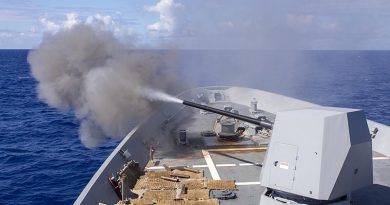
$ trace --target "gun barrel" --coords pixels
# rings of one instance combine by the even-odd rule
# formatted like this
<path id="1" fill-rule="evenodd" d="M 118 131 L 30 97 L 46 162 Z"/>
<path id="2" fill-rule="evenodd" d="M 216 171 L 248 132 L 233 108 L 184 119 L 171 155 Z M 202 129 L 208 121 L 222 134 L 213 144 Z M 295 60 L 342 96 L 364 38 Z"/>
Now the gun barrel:
<path id="1" fill-rule="evenodd" d="M 270 129 L 271 129 L 273 125 L 269 122 L 263 121 L 243 115 L 237 114 L 219 109 L 203 105 L 188 101 L 184 100 L 183 103 L 184 105 L 188 106 L 193 107 L 211 112 L 225 116 L 233 118 L 240 120 L 257 125 Z"/>

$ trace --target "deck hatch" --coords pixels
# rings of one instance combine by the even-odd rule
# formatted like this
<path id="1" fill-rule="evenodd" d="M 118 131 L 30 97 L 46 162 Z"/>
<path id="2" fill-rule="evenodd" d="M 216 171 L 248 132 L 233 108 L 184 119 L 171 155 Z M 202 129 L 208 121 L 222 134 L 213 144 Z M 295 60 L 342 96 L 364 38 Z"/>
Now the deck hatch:
<path id="1" fill-rule="evenodd" d="M 277 143 L 276 142 L 272 160 L 271 161 L 273 164 L 270 175 L 270 183 L 278 187 L 286 188 L 288 189 L 292 189 L 294 181 L 296 165 L 298 146 L 281 143 Z"/>

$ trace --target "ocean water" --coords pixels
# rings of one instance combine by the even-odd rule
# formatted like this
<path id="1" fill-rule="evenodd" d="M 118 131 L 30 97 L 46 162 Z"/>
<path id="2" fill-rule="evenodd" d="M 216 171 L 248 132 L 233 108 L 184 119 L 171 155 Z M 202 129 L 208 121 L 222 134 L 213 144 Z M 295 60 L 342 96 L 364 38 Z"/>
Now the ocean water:
<path id="1" fill-rule="evenodd" d="M 36 90 L 36 82 L 31 78 L 27 58 L 28 50 L 0 50 L 0 57 L 0 185 L 0 204 L 72 204 L 99 166 L 115 147 L 116 142 L 109 142 L 98 149 L 86 149 L 80 142 L 78 138 L 78 123 L 71 113 L 61 112 L 48 106 L 37 99 Z"/>
<path id="2" fill-rule="evenodd" d="M 27 60 L 28 50 L 0 50 L 0 204 L 72 204 L 92 176 L 101 164 L 116 146 L 118 142 L 110 141 L 95 149 L 86 149 L 78 139 L 78 123 L 71 112 L 59 111 L 38 100 L 36 92 L 36 81 L 31 77 Z M 190 63 L 199 68 L 195 71 L 185 70 L 179 72 L 179 76 L 185 80 L 192 79 L 193 84 L 202 85 L 235 85 L 259 88 L 292 96 L 329 106 L 338 106 L 364 109 L 368 118 L 390 126 L 390 51 L 323 51 L 303 52 L 298 59 L 306 59 L 296 61 L 283 57 L 275 68 L 270 70 L 259 69 L 261 73 L 255 72 L 257 66 L 249 65 L 242 69 L 239 77 L 228 72 L 236 72 L 238 64 L 230 63 L 218 68 L 211 69 L 201 65 L 199 60 L 207 56 L 212 56 L 212 61 L 205 61 L 214 67 L 226 61 L 227 57 L 238 53 L 225 53 L 220 56 L 217 51 L 210 53 L 188 51 L 178 55 L 183 65 Z M 243 59 L 235 59 L 237 63 L 241 60 L 254 63 L 260 54 L 253 51 L 247 51 L 242 54 Z M 286 70 L 286 66 L 291 66 L 291 70 Z"/>

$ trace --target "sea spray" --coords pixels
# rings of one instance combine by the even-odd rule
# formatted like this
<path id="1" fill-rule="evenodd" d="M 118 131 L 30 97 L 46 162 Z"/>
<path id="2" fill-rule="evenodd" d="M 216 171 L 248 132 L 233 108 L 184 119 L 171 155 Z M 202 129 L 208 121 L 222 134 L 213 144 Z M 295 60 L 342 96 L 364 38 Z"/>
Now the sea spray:
<path id="1" fill-rule="evenodd" d="M 109 136 L 119 139 L 123 137 L 132 129 L 134 125 L 150 114 L 156 104 L 139 95 L 138 89 L 143 87 L 158 88 L 166 92 L 177 92 L 179 87 L 175 79 L 175 71 L 169 69 L 175 61 L 175 56 L 170 53 L 174 51 L 155 52 L 140 50 L 134 47 L 130 48 L 120 43 L 111 32 L 80 23 L 70 29 L 62 30 L 54 34 L 45 35 L 40 45 L 35 49 L 29 52 L 28 59 L 33 77 L 39 82 L 37 88 L 39 98 L 51 106 L 66 111 L 74 111 L 75 115 L 80 122 L 79 137 L 86 147 L 96 147 Z"/>
<path id="2" fill-rule="evenodd" d="M 163 92 L 159 90 L 148 88 L 142 88 L 138 90 L 138 91 L 140 95 L 152 101 L 162 101 L 167 102 L 178 103 L 182 104 L 183 102 L 184 101 L 180 99 L 168 94 Z"/>

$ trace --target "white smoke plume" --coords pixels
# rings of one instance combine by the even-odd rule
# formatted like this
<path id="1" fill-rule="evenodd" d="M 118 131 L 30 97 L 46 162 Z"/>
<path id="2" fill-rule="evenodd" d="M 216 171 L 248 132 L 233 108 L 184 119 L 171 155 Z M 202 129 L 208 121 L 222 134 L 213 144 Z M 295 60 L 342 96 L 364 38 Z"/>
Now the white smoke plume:
<path id="1" fill-rule="evenodd" d="M 162 101 L 166 102 L 179 103 L 179 104 L 183 103 L 183 100 L 180 99 L 166 93 L 159 90 L 148 88 L 142 88 L 139 90 L 139 94 L 144 97 L 152 101 Z"/>
<path id="2" fill-rule="evenodd" d="M 119 138 L 123 137 L 132 129 L 131 125 L 138 122 L 151 112 L 154 104 L 139 95 L 139 90 L 144 87 L 157 88 L 166 91 L 176 92 L 177 87 L 174 72 L 170 67 L 175 60 L 175 55 L 173 51 L 166 51 L 154 52 L 125 47 L 115 38 L 111 32 L 85 24 L 77 24 L 68 29 L 61 30 L 56 33 L 46 35 L 37 49 L 30 51 L 28 58 L 32 74 L 38 82 L 38 92 L 39 98 L 51 106 L 63 110 L 74 110 L 77 118 L 81 123 L 79 131 L 79 135 L 83 144 L 88 147 L 96 147 L 107 137 Z"/>
<path id="3" fill-rule="evenodd" d="M 308 0 L 288 1 L 248 0 L 244 1 L 230 0 L 215 0 L 199 1 L 177 0 L 159 0 L 156 4 L 146 7 L 146 11 L 159 13 L 160 18 L 148 27 L 153 31 L 158 31 L 162 37 L 169 33 L 174 37 L 175 43 L 182 48 L 199 49 L 246 49 L 277 50 L 309 50 L 328 49 L 332 50 L 377 49 L 387 49 L 390 44 L 388 37 L 390 33 L 384 26 L 388 20 L 383 13 L 389 13 L 390 1 L 383 0 L 367 1 L 359 1 L 353 4 L 348 0 L 320 0 L 315 2 Z"/>

